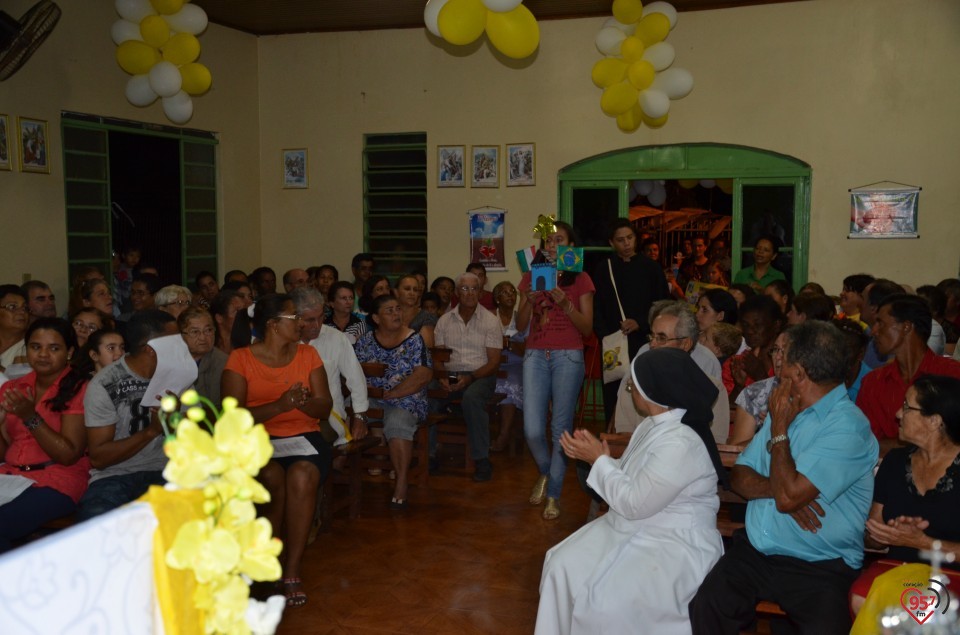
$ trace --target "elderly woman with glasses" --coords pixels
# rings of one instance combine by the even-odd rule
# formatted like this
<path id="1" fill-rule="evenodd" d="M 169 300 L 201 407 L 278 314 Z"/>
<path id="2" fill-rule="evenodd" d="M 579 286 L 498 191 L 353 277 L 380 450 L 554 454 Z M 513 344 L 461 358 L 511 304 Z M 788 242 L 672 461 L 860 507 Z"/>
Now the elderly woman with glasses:
<path id="1" fill-rule="evenodd" d="M 940 550 L 960 559 L 960 516 L 956 513 L 960 502 L 960 379 L 940 375 L 923 375 L 907 391 L 903 404 L 896 414 L 899 424 L 899 439 L 909 446 L 890 450 L 883 459 L 875 478 L 873 501 L 866 524 L 865 546 L 874 549 L 888 549 L 886 558 L 870 565 L 852 586 L 850 594 L 854 611 L 859 610 L 875 577 L 904 563 L 929 560 L 920 552 L 932 550 L 935 539 L 941 542 Z M 954 589 L 960 580 L 960 564 L 945 563 Z M 859 617 L 852 632 L 876 632 L 876 620 L 865 620 L 864 630 L 857 630 L 862 621 Z M 874 605 L 874 616 L 887 605 L 896 605 L 900 595 Z M 904 587 L 899 585 L 898 594 Z"/>
<path id="2" fill-rule="evenodd" d="M 27 306 L 27 298 L 20 288 L 12 285 L 0 285 L 0 372 L 7 370 L 14 364 L 24 364 L 26 360 L 26 349 L 24 337 L 29 321 Z"/>
<path id="3" fill-rule="evenodd" d="M 313 347 L 300 343 L 300 317 L 290 296 L 283 294 L 268 294 L 258 299 L 252 320 L 259 337 L 257 342 L 247 347 L 235 349 L 229 356 L 222 378 L 222 396 L 235 398 L 240 406 L 248 409 L 256 421 L 263 422 L 274 443 L 274 456 L 258 477 L 272 495 L 265 514 L 273 526 L 275 536 L 283 536 L 285 551 L 283 581 L 288 607 L 302 606 L 308 601 L 301 582 L 301 561 L 314 514 L 318 489 L 329 472 L 332 460 L 332 448 L 321 432 L 319 422 L 328 418 L 333 403 L 321 357 Z"/>
<path id="4" fill-rule="evenodd" d="M 169 314 L 176 318 L 188 307 L 191 306 L 193 296 L 188 288 L 176 285 L 169 285 L 162 288 L 155 294 L 154 299 L 156 308 Z"/>
<path id="5" fill-rule="evenodd" d="M 177 319 L 178 327 L 192 357 L 198 366 L 198 376 L 194 387 L 200 395 L 204 396 L 219 407 L 221 400 L 221 378 L 229 356 L 214 345 L 216 333 L 211 315 L 207 310 L 196 307 L 188 307 Z"/>
<path id="6" fill-rule="evenodd" d="M 402 310 L 396 299 L 389 295 L 383 295 L 373 300 L 368 318 L 372 327 L 354 346 L 359 363 L 378 362 L 387 366 L 383 376 L 369 378 L 370 385 L 383 390 L 381 398 L 369 400 L 372 408 L 383 408 L 383 432 L 389 447 L 391 460 L 396 476 L 394 494 L 390 504 L 391 509 L 401 511 L 407 508 L 407 474 L 412 457 L 413 439 L 419 423 L 427 417 L 426 388 L 432 377 L 432 362 L 430 353 L 419 333 L 402 324 Z"/>
<path id="7" fill-rule="evenodd" d="M 609 503 L 610 512 L 586 525 L 547 553 L 542 573 L 536 634 L 564 635 L 571 633 L 636 633 L 640 624 L 646 625 L 642 630 L 659 634 L 688 634 L 691 630 L 687 607 L 705 577 L 722 555 L 723 545 L 715 524 L 719 503 L 716 484 L 727 477 L 710 430 L 712 405 L 720 390 L 684 350 L 665 347 L 650 350 L 634 359 L 627 387 L 633 407 L 643 418 L 620 459 L 611 458 L 608 446 L 583 429 L 563 433 L 560 442 L 566 455 L 592 464 L 587 483 Z"/>

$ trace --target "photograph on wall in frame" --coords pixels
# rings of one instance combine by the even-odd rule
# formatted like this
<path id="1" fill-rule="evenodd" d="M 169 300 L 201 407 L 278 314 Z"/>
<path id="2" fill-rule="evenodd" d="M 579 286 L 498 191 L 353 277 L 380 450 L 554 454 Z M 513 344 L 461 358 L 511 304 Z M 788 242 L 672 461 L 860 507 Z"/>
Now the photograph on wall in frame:
<path id="1" fill-rule="evenodd" d="M 535 186 L 535 143 L 522 143 L 520 144 L 510 144 L 506 145 L 507 165 L 507 186 Z"/>
<path id="2" fill-rule="evenodd" d="M 499 187 L 499 146 L 482 146 L 476 145 L 471 147 L 472 160 L 471 183 L 471 187 L 478 188 L 495 188 Z"/>
<path id="3" fill-rule="evenodd" d="M 506 271 L 504 229 L 505 231 L 505 210 L 489 207 L 468 210 L 469 222 L 470 248 L 469 262 L 478 262 L 484 265 L 487 271 Z"/>
<path id="4" fill-rule="evenodd" d="M 464 162 L 465 145 L 438 146 L 437 151 L 438 164 L 437 169 L 437 173 L 438 179 L 437 183 L 438 187 L 465 187 Z"/>
<path id="5" fill-rule="evenodd" d="M 308 164 L 307 149 L 286 149 L 282 151 L 283 188 L 288 189 L 304 189 L 308 187 L 308 183 L 307 168 Z"/>
<path id="6" fill-rule="evenodd" d="M 47 131 L 47 122 L 42 120 L 18 117 L 18 129 L 20 166 L 21 172 L 50 173 L 50 166 L 48 158 Z"/>
<path id="7" fill-rule="evenodd" d="M 11 171 L 12 163 L 10 153 L 11 145 L 9 142 L 9 117 L 5 114 L 0 114 L 0 170 Z"/>
<path id="8" fill-rule="evenodd" d="M 850 238 L 918 238 L 918 210 L 920 187 L 900 184 L 889 184 L 882 183 L 850 189 L 851 199 Z"/>

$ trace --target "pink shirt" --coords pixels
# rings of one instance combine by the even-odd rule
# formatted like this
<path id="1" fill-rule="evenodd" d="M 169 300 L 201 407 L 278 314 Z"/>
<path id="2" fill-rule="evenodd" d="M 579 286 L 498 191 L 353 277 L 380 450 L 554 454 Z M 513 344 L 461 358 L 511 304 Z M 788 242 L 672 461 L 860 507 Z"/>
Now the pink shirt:
<path id="1" fill-rule="evenodd" d="M 531 318 L 530 333 L 526 341 L 526 347 L 530 349 L 571 350 L 583 350 L 583 336 L 559 304 L 555 303 L 548 292 L 541 292 L 537 297 Z M 584 294 L 596 292 L 588 273 L 578 273 L 572 286 L 559 287 L 577 310 L 581 309 L 580 299 Z M 518 290 L 525 293 L 531 289 L 531 274 L 528 272 L 523 274 Z"/>
<path id="2" fill-rule="evenodd" d="M 0 474 L 20 475 L 35 481 L 35 487 L 49 487 L 68 496 L 76 503 L 87 489 L 90 465 L 86 455 L 72 465 L 68 466 L 55 463 L 39 470 L 22 471 L 15 466 L 43 464 L 53 459 L 42 449 L 31 432 L 24 426 L 22 420 L 13 413 L 7 413 L 5 424 L 11 442 L 4 457 L 6 463 L 0 466 Z M 53 430 L 60 432 L 63 415 L 84 415 L 83 401 L 86 389 L 85 383 L 62 412 L 52 412 L 47 401 L 58 393 L 60 382 L 69 369 L 65 369 L 36 405 L 35 410 Z M 0 394 L 15 387 L 24 392 L 28 386 L 33 391 L 36 386 L 36 373 L 32 372 L 25 376 L 5 383 L 0 389 Z"/>

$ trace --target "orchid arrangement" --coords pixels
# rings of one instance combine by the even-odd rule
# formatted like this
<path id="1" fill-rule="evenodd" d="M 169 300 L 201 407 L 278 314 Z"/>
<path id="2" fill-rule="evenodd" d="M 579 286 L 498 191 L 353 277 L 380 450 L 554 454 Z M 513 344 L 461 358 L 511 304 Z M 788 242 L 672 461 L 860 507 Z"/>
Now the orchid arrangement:
<path id="1" fill-rule="evenodd" d="M 281 578 L 281 567 L 278 559 L 283 543 L 273 536 L 269 520 L 257 517 L 255 504 L 269 502 L 269 493 L 255 478 L 259 471 L 270 459 L 273 449 L 264 425 L 255 423 L 249 411 L 239 407 L 236 400 L 228 397 L 223 400 L 223 409 L 215 424 L 210 422 L 201 402 L 217 413 L 216 407 L 193 390 L 188 390 L 179 399 L 170 394 L 161 401 L 161 419 L 166 435 L 164 449 L 169 461 L 163 473 L 169 488 L 201 490 L 204 496 L 203 517 L 186 522 L 179 529 L 173 544 L 166 554 L 166 564 L 173 569 L 193 571 L 197 584 L 193 599 L 195 606 L 205 616 L 205 632 L 235 635 L 274 633 L 283 609 L 283 602 L 258 602 L 249 597 L 250 581 L 272 581 Z M 184 416 L 179 411 L 180 403 L 188 407 Z"/>

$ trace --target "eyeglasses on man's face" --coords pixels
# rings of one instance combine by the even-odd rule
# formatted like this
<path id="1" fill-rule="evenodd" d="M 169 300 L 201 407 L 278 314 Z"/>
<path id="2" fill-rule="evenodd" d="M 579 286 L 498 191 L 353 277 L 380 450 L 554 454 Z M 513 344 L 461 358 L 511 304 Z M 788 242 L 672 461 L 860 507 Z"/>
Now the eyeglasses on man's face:
<path id="1" fill-rule="evenodd" d="M 682 337 L 668 337 L 664 334 L 648 334 L 647 337 L 648 341 L 652 344 L 663 345 L 669 342 L 674 341 L 679 341 L 687 338 Z"/>
<path id="2" fill-rule="evenodd" d="M 0 307 L 12 313 L 27 313 L 27 304 L 22 304 L 10 303 L 8 304 L 0 305 Z"/>
<path id="3" fill-rule="evenodd" d="M 193 328 L 183 331 L 181 333 L 191 339 L 197 339 L 201 337 L 212 337 L 215 333 L 214 327 L 205 327 L 201 329 L 199 328 Z"/>
<path id="4" fill-rule="evenodd" d="M 459 288 L 460 292 L 467 294 L 476 293 L 480 292 L 479 291 L 478 287 L 461 286 Z"/>

